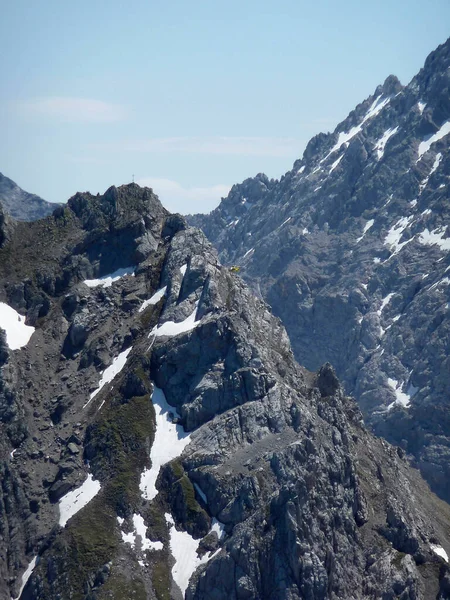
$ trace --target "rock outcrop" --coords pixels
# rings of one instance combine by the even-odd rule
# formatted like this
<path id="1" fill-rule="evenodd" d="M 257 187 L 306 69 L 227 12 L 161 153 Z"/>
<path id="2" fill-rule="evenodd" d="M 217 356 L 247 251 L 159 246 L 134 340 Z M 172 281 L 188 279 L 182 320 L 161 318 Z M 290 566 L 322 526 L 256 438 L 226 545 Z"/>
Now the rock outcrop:
<path id="1" fill-rule="evenodd" d="M 146 599 L 394 599 L 447 598 L 450 578 L 445 552 L 450 552 L 450 508 L 430 491 L 418 472 L 410 467 L 402 450 L 374 437 L 365 427 L 358 406 L 344 392 L 332 367 L 326 363 L 315 375 L 296 363 L 285 329 L 263 301 L 255 297 L 239 276 L 219 264 L 216 252 L 200 231 L 187 225 L 181 216 L 167 214 L 151 190 L 132 185 L 109 189 L 103 196 L 76 194 L 65 208 L 39 222 L 17 225 L 0 253 L 0 299 L 27 319 L 22 325 L 36 327 L 28 342 L 11 351 L 11 331 L 5 322 L 6 336 L 0 338 L 2 369 L 0 537 L 0 596 L 32 600 L 131 598 Z"/>

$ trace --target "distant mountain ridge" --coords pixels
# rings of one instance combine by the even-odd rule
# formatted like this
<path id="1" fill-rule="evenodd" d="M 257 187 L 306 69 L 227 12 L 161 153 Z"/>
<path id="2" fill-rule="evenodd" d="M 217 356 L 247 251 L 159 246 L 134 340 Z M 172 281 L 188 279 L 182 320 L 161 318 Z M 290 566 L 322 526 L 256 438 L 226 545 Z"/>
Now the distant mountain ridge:
<path id="1" fill-rule="evenodd" d="M 34 221 L 45 217 L 51 214 L 60 204 L 48 202 L 36 195 L 25 191 L 21 188 L 13 181 L 0 172 L 0 202 L 7 213 L 16 220 L 21 221 Z"/>
<path id="2" fill-rule="evenodd" d="M 422 70 L 404 88 L 395 76 L 390 76 L 331 133 L 316 135 L 308 144 L 303 155 L 278 182 L 260 174 L 234 186 L 218 208 L 208 215 L 189 216 L 188 221 L 200 227 L 217 247 L 223 264 L 240 264 L 243 276 L 270 305 L 286 326 L 297 360 L 311 370 L 330 360 L 349 393 L 355 395 L 371 427 L 414 457 L 433 489 L 450 501 L 450 230 L 450 39 L 429 55 Z"/>

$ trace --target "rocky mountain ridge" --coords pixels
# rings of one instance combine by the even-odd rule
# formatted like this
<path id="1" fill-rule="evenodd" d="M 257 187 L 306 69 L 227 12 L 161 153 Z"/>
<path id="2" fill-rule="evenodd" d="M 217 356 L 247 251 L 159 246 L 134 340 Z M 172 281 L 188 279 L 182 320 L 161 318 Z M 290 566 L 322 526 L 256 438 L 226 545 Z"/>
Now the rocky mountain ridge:
<path id="1" fill-rule="evenodd" d="M 37 195 L 27 192 L 22 189 L 13 181 L 0 172 L 0 201 L 4 211 L 8 213 L 12 218 L 21 221 L 34 221 L 45 217 L 51 214 L 61 204 L 47 202 Z"/>
<path id="2" fill-rule="evenodd" d="M 449 502 L 450 452 L 450 324 L 449 315 L 450 287 L 449 187 L 450 172 L 450 39 L 429 55 L 423 68 L 406 87 L 391 75 L 331 133 L 316 135 L 308 144 L 303 155 L 279 182 L 260 174 L 232 187 L 229 195 L 212 214 L 187 217 L 191 223 L 201 228 L 218 249 L 222 263 L 240 265 L 242 276 L 284 322 L 298 362 L 313 371 L 326 361 L 333 364 L 348 393 L 354 394 L 368 423 L 375 431 L 401 447 L 412 457 L 434 490 Z"/>
<path id="3" fill-rule="evenodd" d="M 0 251 L 1 317 L 0 453 L 2 476 L 0 499 L 0 596 L 25 600 L 106 599 L 290 599 L 449 598 L 450 518 L 448 505 L 438 499 L 405 460 L 402 450 L 373 437 L 365 428 L 355 403 L 345 395 L 331 367 L 327 363 L 314 375 L 295 362 L 285 330 L 264 302 L 255 297 L 238 276 L 219 264 L 216 252 L 201 232 L 164 209 L 151 191 L 133 184 L 110 189 L 101 197 L 78 193 L 51 216 L 34 223 L 15 223 Z M 15 319 L 3 317 L 17 310 Z"/>

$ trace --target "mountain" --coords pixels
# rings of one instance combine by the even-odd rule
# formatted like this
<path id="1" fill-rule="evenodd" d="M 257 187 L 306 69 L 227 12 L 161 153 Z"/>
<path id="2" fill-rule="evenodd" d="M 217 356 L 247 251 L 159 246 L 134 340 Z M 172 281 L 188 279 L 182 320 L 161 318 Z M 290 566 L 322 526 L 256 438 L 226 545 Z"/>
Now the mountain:
<path id="1" fill-rule="evenodd" d="M 7 213 L 16 220 L 23 221 L 32 221 L 40 219 L 49 215 L 60 205 L 53 203 L 49 203 L 38 196 L 27 192 L 22 189 L 12 180 L 0 173 L 0 202 Z"/>
<path id="2" fill-rule="evenodd" d="M 0 596 L 22 600 L 185 599 L 193 600 L 252 599 L 444 599 L 450 597 L 450 507 L 432 493 L 417 471 L 411 468 L 401 448 L 395 448 L 367 431 L 355 402 L 344 393 L 332 367 L 328 363 L 312 374 L 295 361 L 285 329 L 263 301 L 255 297 L 239 276 L 220 264 L 215 250 L 199 230 L 188 226 L 181 216 L 168 214 L 151 190 L 132 184 L 107 190 L 101 197 L 79 192 L 47 218 L 31 223 L 14 223 L 0 250 L 0 453 Z"/>
<path id="3" fill-rule="evenodd" d="M 448 227 L 450 212 L 450 39 L 429 55 L 423 68 L 405 88 L 391 75 L 331 133 L 317 135 L 309 142 L 303 156 L 279 182 L 260 174 L 235 186 L 212 214 L 188 217 L 190 222 L 201 228 L 216 246 L 222 263 L 240 265 L 243 277 L 283 321 L 299 363 L 314 371 L 327 360 L 333 365 L 347 392 L 355 396 L 366 420 L 373 430 L 401 448 L 414 459 L 434 491 L 450 502 L 450 303 L 450 232 Z"/>

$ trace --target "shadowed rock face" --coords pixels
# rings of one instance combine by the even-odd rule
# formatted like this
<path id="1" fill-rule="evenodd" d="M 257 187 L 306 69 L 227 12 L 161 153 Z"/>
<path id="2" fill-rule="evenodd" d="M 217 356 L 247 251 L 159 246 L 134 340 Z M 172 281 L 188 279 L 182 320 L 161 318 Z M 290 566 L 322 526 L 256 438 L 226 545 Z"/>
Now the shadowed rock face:
<path id="1" fill-rule="evenodd" d="M 314 371 L 327 361 L 333 365 L 347 392 L 355 396 L 368 423 L 374 430 L 409 453 L 435 491 L 450 501 L 450 412 L 449 313 L 450 273 L 449 188 L 450 170 L 450 39 L 427 58 L 424 67 L 405 88 L 391 75 L 331 133 L 318 135 L 311 140 L 302 157 L 280 181 L 269 181 L 263 174 L 234 186 L 226 199 L 209 215 L 190 216 L 188 221 L 201 228 L 216 246 L 223 264 L 240 264 L 243 277 L 282 320 L 288 332 L 297 361 Z"/>
<path id="2" fill-rule="evenodd" d="M 5 336 L 0 336 L 0 467 L 3 480 L 0 495 L 1 564 L 0 596 L 17 597 L 22 572 L 37 554 L 38 560 L 21 595 L 21 600 L 165 598 L 214 599 L 411 599 L 446 598 L 448 564 L 432 550 L 432 545 L 450 550 L 449 507 L 430 492 L 418 472 L 409 467 L 403 452 L 374 437 L 365 429 L 359 409 L 344 393 L 332 367 L 326 363 L 315 376 L 295 361 L 285 329 L 263 301 L 254 296 L 241 278 L 219 264 L 215 250 L 199 230 L 189 227 L 179 215 L 168 215 L 150 190 L 133 185 L 110 189 L 101 197 L 77 193 L 63 210 L 37 223 L 18 224 L 0 253 L 0 296 L 37 328 L 26 347 L 10 352 Z M 87 480 L 88 472 L 102 489 L 61 528 L 59 501 Z M 194 536 L 193 549 L 183 553 L 194 564 L 181 582 L 174 531 Z M 171 459 L 161 466 L 151 500 L 140 487 L 142 473 L 172 452 Z M 111 283 L 91 281 L 119 271 L 123 275 Z M 170 406 L 161 421 L 161 391 Z M 171 450 L 182 438 L 186 442 L 177 457 Z"/>
<path id="3" fill-rule="evenodd" d="M 34 221 L 45 217 L 51 214 L 60 204 L 47 202 L 35 194 L 31 194 L 23 190 L 13 181 L 0 173 L 0 202 L 3 206 L 5 211 L 15 219 L 19 221 Z"/>

